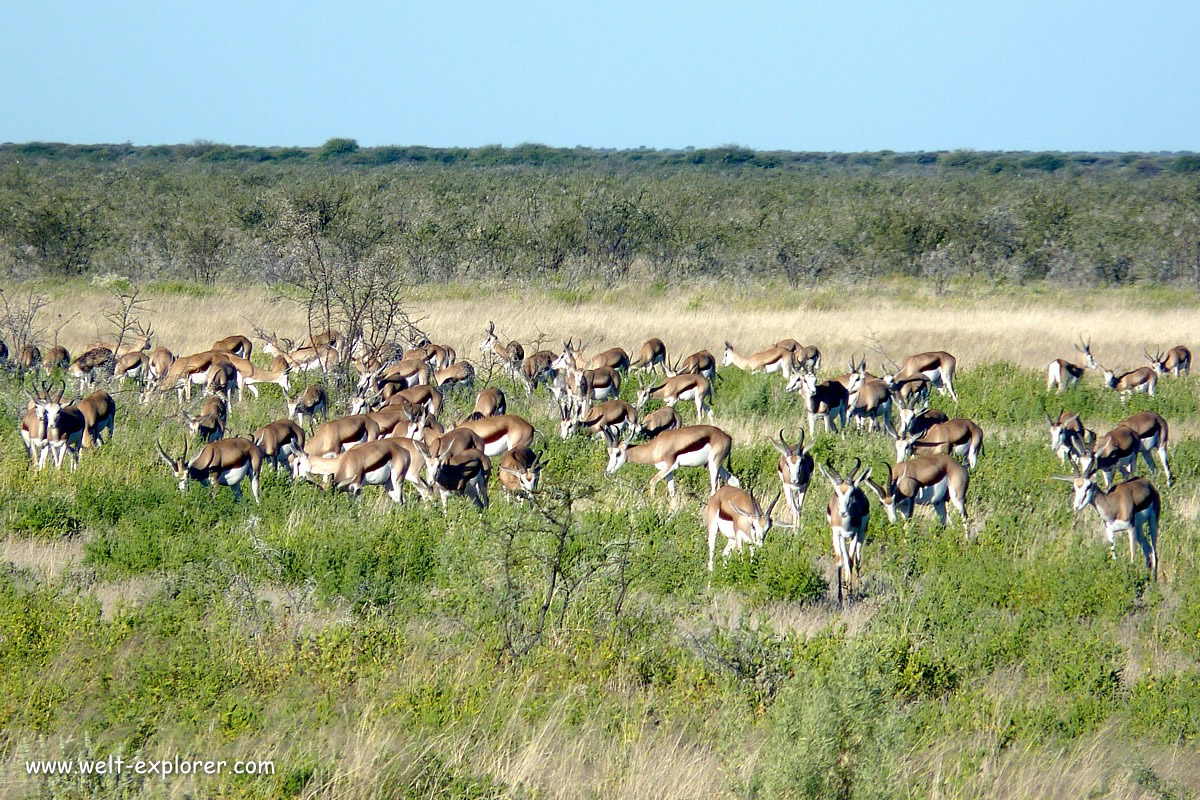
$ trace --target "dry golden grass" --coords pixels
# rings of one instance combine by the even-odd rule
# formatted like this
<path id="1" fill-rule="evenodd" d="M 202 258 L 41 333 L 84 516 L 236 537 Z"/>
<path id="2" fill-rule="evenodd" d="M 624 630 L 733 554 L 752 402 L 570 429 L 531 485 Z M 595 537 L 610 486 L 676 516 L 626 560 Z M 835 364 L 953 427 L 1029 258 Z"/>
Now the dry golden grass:
<path id="1" fill-rule="evenodd" d="M 893 358 L 924 350 L 945 349 L 957 356 L 961 368 L 987 361 L 1007 360 L 1026 367 L 1043 368 L 1053 357 L 1076 358 L 1072 343 L 1080 333 L 1092 336 L 1095 355 L 1105 366 L 1131 368 L 1144 364 L 1142 350 L 1186 343 L 1189 332 L 1200 329 L 1200 306 L 1181 304 L 1149 313 L 1139 310 L 1135 296 L 1097 293 L 1071 306 L 1030 296 L 1013 299 L 909 297 L 903 300 L 872 294 L 837 296 L 834 309 L 779 308 L 779 299 L 764 290 L 749 294 L 736 290 L 682 289 L 670 296 L 643 298 L 629 288 L 578 303 L 540 290 L 487 292 L 467 287 L 420 288 L 413 304 L 435 340 L 456 347 L 461 357 L 476 358 L 488 320 L 496 321 L 498 335 L 528 344 L 544 334 L 547 347 L 556 350 L 567 336 L 582 339 L 589 350 L 619 345 L 634 353 L 649 336 L 662 337 L 672 354 L 680 355 L 707 347 L 720 359 L 723 340 L 729 340 L 742 354 L 762 349 L 787 336 L 821 347 L 828 365 L 845 363 L 850 354 L 867 351 L 873 334 Z M 262 287 L 241 290 L 221 290 L 204 297 L 146 292 L 147 315 L 160 343 L 179 353 L 206 349 L 217 339 L 233 333 L 253 334 L 251 322 L 285 336 L 301 337 L 308 327 L 297 303 L 272 296 Z M 75 351 L 103 334 L 102 312 L 112 308 L 112 297 L 102 288 L 85 287 L 53 300 L 43 321 L 80 312 L 62 331 L 62 343 Z M 880 356 L 867 352 L 872 368 Z"/>

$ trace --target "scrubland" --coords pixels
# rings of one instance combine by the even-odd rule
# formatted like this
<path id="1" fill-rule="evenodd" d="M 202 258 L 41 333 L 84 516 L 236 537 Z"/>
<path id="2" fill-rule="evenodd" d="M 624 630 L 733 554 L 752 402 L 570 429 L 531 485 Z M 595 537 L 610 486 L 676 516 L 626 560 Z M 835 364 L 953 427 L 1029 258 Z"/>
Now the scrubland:
<path id="1" fill-rule="evenodd" d="M 548 466 L 537 506 L 494 499 L 483 514 L 459 500 L 444 511 L 409 494 L 401 508 L 370 488 L 359 498 L 330 494 L 265 470 L 261 506 L 194 485 L 182 495 L 154 452 L 156 438 L 179 442 L 174 399 L 140 407 L 131 388 L 113 392 L 119 407 L 114 441 L 84 455 L 78 473 L 30 470 L 15 427 L 26 400 L 14 375 L 0 378 L 0 570 L 0 797 L 900 798 L 1191 797 L 1200 791 L 1200 572 L 1200 455 L 1196 378 L 1162 379 L 1156 398 L 1137 396 L 1125 406 L 1089 372 L 1079 388 L 1048 396 L 1043 366 L 1083 333 L 1105 365 L 1139 366 L 1142 349 L 1188 343 L 1199 313 L 1185 293 L 1140 288 L 1072 294 L 1025 288 L 977 294 L 966 284 L 940 296 L 911 282 L 812 291 L 709 284 L 600 289 L 442 285 L 415 287 L 412 300 L 433 336 L 474 360 L 488 319 L 504 338 L 635 348 L 649 335 L 661 336 L 675 355 L 729 341 L 748 351 L 788 335 L 822 347 L 826 373 L 841 372 L 851 353 L 902 355 L 936 346 L 958 356 L 960 403 L 936 396 L 933 404 L 983 426 L 987 450 L 970 480 L 967 523 L 941 528 L 925 509 L 908 524 L 891 524 L 873 502 L 861 596 L 838 608 L 824 509 L 830 488 L 818 475 L 798 525 L 773 528 L 762 550 L 729 559 L 708 575 L 700 516 L 708 477 L 684 469 L 677 501 L 646 494 L 650 468 L 631 466 L 606 477 L 604 446 L 592 439 L 560 440 L 550 402 L 495 376 L 516 412 L 534 421 Z M 1163 496 L 1160 581 L 1104 546 L 1094 512 L 1072 513 L 1068 487 L 1048 479 L 1064 469 L 1048 446 L 1044 412 L 1070 406 L 1101 432 L 1137 409 L 1154 409 L 1171 423 L 1174 484 L 1150 475 Z M 147 288 L 148 317 L 162 343 L 184 353 L 254 323 L 288 336 L 304 332 L 295 304 L 270 292 L 162 284 Z M 736 437 L 731 469 L 759 496 L 774 496 L 776 454 L 765 437 L 804 426 L 801 405 L 779 379 L 722 367 L 716 390 L 716 422 Z M 249 778 L 29 778 L 25 761 L 112 755 L 274 759 L 275 775 Z M 72 349 L 90 340 L 108 297 L 100 287 L 53 285 L 51 314 L 81 312 L 61 333 Z M 842 467 L 892 460 L 891 442 L 880 434 L 818 435 L 814 455 Z M 284 414 L 279 391 L 267 386 L 261 398 L 233 405 L 229 431 L 244 434 Z M 460 417 L 473 400 L 452 396 L 443 418 Z"/>

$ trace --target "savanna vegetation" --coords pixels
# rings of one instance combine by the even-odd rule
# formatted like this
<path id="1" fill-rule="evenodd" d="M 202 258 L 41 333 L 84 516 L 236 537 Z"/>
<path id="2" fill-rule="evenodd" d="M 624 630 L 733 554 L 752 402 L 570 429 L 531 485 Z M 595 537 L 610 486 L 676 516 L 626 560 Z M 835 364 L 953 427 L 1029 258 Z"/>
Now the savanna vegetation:
<path id="1" fill-rule="evenodd" d="M 1197 250 L 1197 177 L 1189 157 L 1056 154 L 758 154 L 734 148 L 689 152 L 372 149 L 337 139 L 318 149 L 0 146 L 0 257 L 8 274 L 6 330 L 33 300 L 32 338 L 82 347 L 132 285 L 162 344 L 185 353 L 255 322 L 294 336 L 313 323 L 313 286 L 341 271 L 402 297 L 417 323 L 473 360 L 537 428 L 547 468 L 534 502 L 506 502 L 493 486 L 491 507 L 391 502 L 375 488 L 354 499 L 265 469 L 261 505 L 193 485 L 182 495 L 154 449 L 181 436 L 174 397 L 141 407 L 132 387 L 116 387 L 116 435 L 71 471 L 31 470 L 16 427 L 28 399 L 14 370 L 0 378 L 0 797 L 797 798 L 1045 797 L 1184 798 L 1200 794 L 1200 453 L 1196 378 L 1162 378 L 1156 395 L 1122 402 L 1090 373 L 1069 393 L 1046 395 L 1044 360 L 1086 329 L 1100 358 L 1135 360 L 1144 345 L 1190 343 Z M 958 403 L 935 395 L 933 405 L 983 426 L 986 450 L 970 481 L 967 523 L 941 528 L 925 508 L 911 522 L 891 524 L 873 499 L 860 596 L 839 608 L 824 510 L 830 487 L 818 475 L 798 525 L 773 527 L 763 547 L 705 568 L 705 473 L 683 469 L 679 500 L 646 494 L 651 468 L 631 465 L 608 477 L 600 441 L 556 436 L 558 417 L 543 389 L 530 398 L 477 353 L 488 318 L 513 339 L 583 335 L 593 349 L 662 335 L 674 356 L 733 337 L 748 350 L 791 333 L 823 347 L 826 374 L 841 372 L 850 353 L 947 347 L 959 354 Z M 1159 581 L 1103 544 L 1095 512 L 1074 513 L 1044 423 L 1065 404 L 1102 432 L 1135 410 L 1153 409 L 1170 421 L 1173 485 L 1150 475 L 1163 497 Z M 779 379 L 725 367 L 716 382 L 714 422 L 734 435 L 731 470 L 761 498 L 778 490 L 771 436 L 805 426 L 800 400 Z M 28 761 L 109 757 L 272 759 L 274 773 L 254 776 L 28 776 Z M 893 460 L 886 436 L 819 436 L 813 454 L 840 467 Z M 266 385 L 259 399 L 233 404 L 228 433 L 242 435 L 285 414 L 278 388 Z M 474 396 L 450 396 L 443 419 L 461 418 Z"/>

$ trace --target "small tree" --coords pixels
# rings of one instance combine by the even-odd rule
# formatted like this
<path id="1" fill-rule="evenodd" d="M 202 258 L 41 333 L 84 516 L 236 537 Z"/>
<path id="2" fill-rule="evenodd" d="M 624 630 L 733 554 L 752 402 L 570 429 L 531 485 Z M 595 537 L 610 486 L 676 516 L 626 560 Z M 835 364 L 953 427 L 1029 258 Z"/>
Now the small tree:
<path id="1" fill-rule="evenodd" d="M 37 325 L 38 317 L 42 309 L 48 305 L 49 301 L 46 295 L 29 288 L 22 291 L 14 291 L 10 292 L 0 289 L 0 333 L 7 342 L 13 354 L 18 354 L 26 345 L 34 344 L 45 336 L 45 328 Z"/>

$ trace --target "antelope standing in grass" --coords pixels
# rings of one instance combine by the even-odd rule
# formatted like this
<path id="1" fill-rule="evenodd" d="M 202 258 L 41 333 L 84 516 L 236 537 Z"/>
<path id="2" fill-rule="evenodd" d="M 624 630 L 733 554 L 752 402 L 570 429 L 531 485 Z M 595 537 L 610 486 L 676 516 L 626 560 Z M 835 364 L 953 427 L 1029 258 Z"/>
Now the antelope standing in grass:
<path id="1" fill-rule="evenodd" d="M 949 353 L 942 351 L 932 351 L 909 356 L 899 365 L 896 374 L 883 377 L 889 384 L 920 375 L 928 379 L 935 388 L 942 394 L 948 393 L 957 403 L 958 397 L 953 385 L 956 369 L 956 359 Z"/>
<path id="2" fill-rule="evenodd" d="M 763 546 L 766 536 L 773 524 L 771 514 L 780 497 L 778 493 L 764 513 L 757 501 L 749 492 L 734 486 L 722 486 L 711 494 L 704 511 L 704 518 L 708 536 L 708 570 L 712 573 L 714 566 L 714 556 L 718 535 L 724 535 L 727 543 L 722 551 L 722 559 L 735 550 L 740 552 L 747 544 L 751 549 Z"/>
<path id="3" fill-rule="evenodd" d="M 16 365 L 22 370 L 29 371 L 35 369 L 41 365 L 42 361 L 42 354 L 39 348 L 35 345 L 31 343 L 27 343 L 19 350 L 16 360 Z"/>
<path id="4" fill-rule="evenodd" d="M 248 359 L 251 357 L 253 350 L 253 345 L 250 339 L 241 335 L 233 335 L 219 340 L 213 343 L 211 350 L 229 353 Z"/>
<path id="5" fill-rule="evenodd" d="M 630 366 L 630 359 L 626 351 L 619 347 L 614 347 L 592 356 L 587 363 L 587 370 L 596 370 L 609 369 L 619 372 L 626 372 Z"/>
<path id="6" fill-rule="evenodd" d="M 946 501 L 955 507 L 965 524 L 966 520 L 965 500 L 969 484 L 969 474 L 966 468 L 949 455 L 937 454 L 922 456 L 913 460 L 899 463 L 884 471 L 884 484 L 877 484 L 868 478 L 867 484 L 878 497 L 890 521 L 894 523 L 898 516 L 904 519 L 911 518 L 915 505 L 931 505 L 941 524 L 946 525 Z"/>
<path id="7" fill-rule="evenodd" d="M 438 490 L 444 508 L 450 494 L 462 494 L 472 499 L 481 510 L 489 506 L 487 487 L 492 467 L 490 458 L 480 449 L 473 447 L 464 450 L 448 449 L 436 454 L 422 442 L 416 440 L 416 445 L 426 461 L 429 482 Z"/>
<path id="8" fill-rule="evenodd" d="M 506 345 L 502 345 L 499 338 L 495 332 L 495 322 L 489 322 L 485 338 L 481 343 L 479 347 L 481 354 L 492 353 L 504 363 L 511 374 L 517 369 L 525 357 L 524 348 L 518 341 L 512 340 Z"/>
<path id="9" fill-rule="evenodd" d="M 711 382 L 701 374 L 685 373 L 678 373 L 655 386 L 643 388 L 639 391 L 638 400 L 639 407 L 644 405 L 650 399 L 660 400 L 670 407 L 674 407 L 679 402 L 693 402 L 696 410 L 696 419 L 698 423 L 706 414 L 711 421 L 714 412 L 711 407 L 712 391 Z"/>
<path id="10" fill-rule="evenodd" d="M 1106 488 L 1111 484 L 1114 473 L 1119 470 L 1128 478 L 1133 476 L 1133 468 L 1140 454 L 1149 469 L 1153 473 L 1155 467 L 1149 456 L 1142 447 L 1141 440 L 1133 430 L 1123 425 L 1119 425 L 1097 439 L 1093 432 L 1086 432 L 1081 443 L 1076 443 L 1076 455 L 1081 473 L 1098 472 L 1104 475 Z"/>
<path id="11" fill-rule="evenodd" d="M 529 447 L 520 447 L 508 451 L 499 462 L 498 481 L 509 497 L 516 495 L 529 495 L 537 491 L 543 466 L 538 455 Z"/>
<path id="12" fill-rule="evenodd" d="M 199 436 L 203 442 L 212 442 L 224 438 L 225 422 L 220 415 L 210 412 L 192 416 L 187 411 L 181 411 L 180 413 L 186 425 L 193 435 Z"/>
<path id="13" fill-rule="evenodd" d="M 106 349 L 118 357 L 131 353 L 149 351 L 151 348 L 152 326 L 145 326 L 139 323 L 132 329 L 137 335 L 125 339 L 123 334 L 120 343 L 103 340 L 97 340 L 89 344 L 87 349 Z"/>
<path id="14" fill-rule="evenodd" d="M 771 445 L 781 454 L 776 468 L 782 485 L 782 489 L 795 526 L 799 526 L 803 506 L 812 478 L 815 463 L 811 455 L 812 445 L 804 449 L 804 434 L 802 430 L 795 445 L 788 445 L 781 428 L 777 442 L 773 439 L 769 440 Z"/>
<path id="15" fill-rule="evenodd" d="M 869 521 L 870 509 L 868 499 L 860 487 L 864 481 L 870 481 L 871 467 L 857 475 L 861 462 L 856 458 L 854 466 L 844 479 L 828 460 L 819 468 L 832 485 L 833 493 L 827 505 L 826 518 L 831 530 L 832 545 L 838 577 L 838 601 L 840 606 L 846 597 L 851 597 L 860 576 L 862 550 Z"/>
<path id="16" fill-rule="evenodd" d="M 919 437 L 927 430 L 934 425 L 949 419 L 945 413 L 937 409 L 933 409 L 924 404 L 917 405 L 902 403 L 899 412 L 899 424 L 897 428 L 898 435 L 903 436 L 909 435 Z"/>
<path id="17" fill-rule="evenodd" d="M 40 420 L 40 428 L 44 436 L 44 441 L 38 461 L 38 470 L 44 468 L 48 455 L 52 455 L 56 469 L 60 469 L 66 455 L 70 454 L 72 461 L 71 467 L 74 471 L 78 465 L 80 451 L 84 443 L 84 438 L 87 433 L 87 423 L 81 410 L 73 405 L 62 406 L 62 396 L 65 391 L 65 385 L 61 384 L 59 391 L 52 396 L 48 391 L 36 401 L 35 408 Z"/>
<path id="18" fill-rule="evenodd" d="M 603 436 L 607 431 L 621 437 L 628 430 L 637 428 L 637 412 L 633 406 L 619 398 L 613 398 L 589 409 L 581 415 L 573 414 L 566 404 L 560 406 L 560 434 L 563 439 L 569 438 L 577 428 L 581 428 L 588 434 Z"/>
<path id="19" fill-rule="evenodd" d="M 206 373 L 207 380 L 204 389 L 205 394 L 222 396 L 230 399 L 235 396 L 232 390 L 240 388 L 237 369 L 227 360 L 214 361 Z M 240 399 L 241 394 L 239 390 L 236 396 Z"/>
<path id="20" fill-rule="evenodd" d="M 959 418 L 950 420 L 932 425 L 918 437 L 913 435 L 897 436 L 895 440 L 896 458 L 897 462 L 906 461 L 915 455 L 919 456 L 931 454 L 948 454 L 965 458 L 969 468 L 976 468 L 977 460 L 983 448 L 983 430 L 971 420 Z"/>
<path id="21" fill-rule="evenodd" d="M 262 451 L 264 458 L 270 460 L 276 470 L 287 467 L 291 458 L 302 453 L 306 440 L 304 429 L 290 419 L 279 419 L 260 428 L 253 435 L 254 444 Z"/>
<path id="22" fill-rule="evenodd" d="M 1105 386 L 1118 392 L 1122 403 L 1126 402 L 1133 393 L 1138 392 L 1144 393 L 1151 397 L 1155 396 L 1155 392 L 1158 376 L 1154 369 L 1148 366 L 1118 374 L 1100 365 L 1103 376 L 1103 381 Z"/>
<path id="23" fill-rule="evenodd" d="M 364 485 L 383 486 L 393 502 L 398 503 L 403 502 L 403 486 L 409 471 L 410 461 L 409 451 L 398 441 L 393 439 L 382 439 L 361 444 L 336 457 L 337 464 L 333 476 L 333 486 L 356 496 L 360 494 Z"/>
<path id="24" fill-rule="evenodd" d="M 639 423 L 639 431 L 651 440 L 664 431 L 678 429 L 682 424 L 680 418 L 671 406 L 664 406 L 643 416 Z"/>
<path id="25" fill-rule="evenodd" d="M 800 344 L 797 340 L 789 338 L 776 342 L 775 347 L 785 349 L 793 354 L 793 365 L 797 369 L 814 374 L 819 370 L 821 361 L 821 352 L 816 346 Z"/>
<path id="26" fill-rule="evenodd" d="M 847 419 L 849 395 L 845 386 L 837 380 L 826 381 L 818 384 L 814 375 L 798 372 L 789 382 L 787 387 L 789 391 L 798 391 L 803 399 L 808 418 L 809 437 L 815 436 L 815 424 L 818 419 L 823 420 L 827 432 L 842 432 L 843 437 Z"/>
<path id="27" fill-rule="evenodd" d="M 1078 383 L 1087 368 L 1094 369 L 1099 368 L 1090 349 L 1090 340 L 1084 341 L 1080 336 L 1080 342 L 1074 345 L 1075 349 L 1084 356 L 1084 364 L 1080 365 L 1061 359 L 1055 359 L 1048 364 L 1047 371 L 1047 392 L 1055 388 L 1059 391 L 1071 389 Z"/>
<path id="28" fill-rule="evenodd" d="M 903 405 L 924 404 L 928 402 L 931 382 L 922 375 L 892 381 L 887 384 L 894 398 Z"/>
<path id="29" fill-rule="evenodd" d="M 793 364 L 793 356 L 792 352 L 780 347 L 772 347 L 754 354 L 748 357 L 744 357 L 737 353 L 731 344 L 727 340 L 724 344 L 724 364 L 736 366 L 745 371 L 752 374 L 762 372 L 768 373 L 780 372 L 785 379 L 790 379 L 795 371 Z"/>
<path id="30" fill-rule="evenodd" d="M 466 429 L 475 433 L 482 441 L 484 454 L 491 458 L 501 455 L 508 450 L 520 447 L 527 447 L 532 444 L 535 432 L 534 427 L 523 418 L 515 415 L 503 415 L 465 421 L 454 429 Z"/>
<path id="31" fill-rule="evenodd" d="M 139 385 L 143 385 L 148 376 L 149 359 L 146 353 L 141 351 L 137 351 L 122 356 L 117 359 L 114 368 L 113 376 L 114 380 L 119 382 L 128 379 L 134 379 Z"/>
<path id="32" fill-rule="evenodd" d="M 193 386 L 207 386 L 210 379 L 209 373 L 213 366 L 228 362 L 229 354 L 225 351 L 210 350 L 175 358 L 156 388 L 160 391 L 166 391 L 175 388 L 180 399 L 191 399 Z"/>
<path id="33" fill-rule="evenodd" d="M 108 367 L 114 363 L 114 355 L 111 349 L 100 347 L 96 347 L 88 350 L 71 362 L 68 368 L 70 375 L 79 381 L 79 391 L 84 391 L 93 384 L 95 370 Z"/>
<path id="34" fill-rule="evenodd" d="M 78 399 L 72 404 L 83 416 L 85 425 L 82 440 L 82 447 L 95 447 L 105 443 L 111 436 L 114 430 L 116 405 L 110 394 L 103 390 L 96 390 L 82 399 Z"/>
<path id="35" fill-rule="evenodd" d="M 26 390 L 29 400 L 26 412 L 23 416 L 20 427 L 20 434 L 28 455 L 33 466 L 37 466 L 39 462 L 39 457 L 46 442 L 45 416 L 41 409 L 49 402 L 51 388 L 47 382 L 42 381 L 40 387 L 33 384 L 31 379 L 32 391 Z"/>
<path id="36" fill-rule="evenodd" d="M 644 342 L 637 358 L 630 363 L 631 369 L 654 372 L 661 368 L 665 374 L 667 363 L 667 353 L 665 345 L 661 339 L 654 337 Z"/>
<path id="37" fill-rule="evenodd" d="M 230 486 L 237 501 L 242 497 L 241 482 L 248 478 L 255 503 L 259 502 L 259 477 L 263 455 L 260 449 L 250 440 L 238 437 L 208 443 L 189 461 L 187 457 L 188 449 L 186 442 L 182 458 L 172 458 L 158 442 L 158 453 L 175 475 L 181 492 L 186 492 L 189 482 L 194 480 L 210 488 L 214 497 L 220 485 Z"/>
<path id="38" fill-rule="evenodd" d="M 610 434 L 605 435 L 609 457 L 605 473 L 612 474 L 628 463 L 653 465 L 658 471 L 650 481 L 648 488 L 652 497 L 658 481 L 666 480 L 669 495 L 673 497 L 675 493 L 674 473 L 677 468 L 707 466 L 710 478 L 710 495 L 715 493 L 721 480 L 735 487 L 740 485 L 737 479 L 730 474 L 726 466 L 732 446 L 732 438 L 719 428 L 706 425 L 696 425 L 663 432 L 645 444 L 632 445 L 632 429 L 622 440 Z"/>
<path id="39" fill-rule="evenodd" d="M 505 415 L 506 411 L 506 400 L 503 390 L 498 387 L 488 387 L 478 394 L 471 416 L 486 417 Z"/>
<path id="40" fill-rule="evenodd" d="M 236 369 L 239 392 L 244 388 L 248 388 L 255 397 L 259 396 L 257 384 L 265 383 L 274 384 L 280 387 L 282 395 L 286 396 L 290 388 L 289 379 L 291 368 L 286 366 L 280 370 L 270 370 L 259 367 L 247 359 L 229 353 L 226 360 Z"/>
<path id="41" fill-rule="evenodd" d="M 862 379 L 863 372 L 860 371 L 860 379 L 852 390 L 848 393 L 846 405 L 846 417 L 855 421 L 858 431 L 866 423 L 869 431 L 875 431 L 877 427 L 892 435 L 896 434 L 891 418 L 892 395 L 887 383 L 878 378 Z"/>
<path id="42" fill-rule="evenodd" d="M 471 388 L 475 378 L 475 370 L 472 364 L 466 361 L 460 361 L 436 371 L 431 382 L 441 390 L 446 391 L 461 388 Z"/>
<path id="43" fill-rule="evenodd" d="M 175 360 L 174 354 L 168 349 L 160 346 L 151 351 L 148 357 L 147 374 L 148 381 L 152 383 L 158 383 L 165 377 Z"/>
<path id="44" fill-rule="evenodd" d="M 539 350 L 525 359 L 521 364 L 518 375 L 525 387 L 527 395 L 531 395 L 536 389 L 538 385 L 547 384 L 555 379 L 557 371 L 554 365 L 560 356 L 549 350 Z"/>
<path id="45" fill-rule="evenodd" d="M 318 458 L 339 453 L 349 449 L 356 444 L 377 439 L 380 435 L 378 424 L 367 415 L 351 415 L 330 420 L 321 424 L 306 442 L 304 451 L 312 458 Z"/>
<path id="46" fill-rule="evenodd" d="M 678 369 L 665 371 L 668 377 L 684 374 L 697 374 L 702 375 L 711 382 L 716 378 L 716 360 L 712 353 L 707 350 L 701 350 L 686 357 Z"/>
<path id="47" fill-rule="evenodd" d="M 302 427 L 307 423 L 310 429 L 314 427 L 318 414 L 323 421 L 328 420 L 328 397 L 324 386 L 320 384 L 309 385 L 294 401 L 284 392 L 285 405 L 288 419 L 294 419 Z"/>
<path id="48" fill-rule="evenodd" d="M 1164 356 L 1160 353 L 1153 357 L 1146 356 L 1151 359 L 1151 365 L 1157 374 L 1161 376 L 1169 372 L 1175 377 L 1190 374 L 1190 366 L 1191 354 L 1188 348 L 1181 345 L 1170 349 Z"/>
<path id="49" fill-rule="evenodd" d="M 72 359 L 69 352 L 66 348 L 59 345 L 55 345 L 47 352 L 44 358 L 43 363 L 47 371 L 52 371 L 56 369 L 67 369 Z"/>
<path id="50" fill-rule="evenodd" d="M 1115 560 L 1115 536 L 1123 531 L 1128 534 L 1130 562 L 1135 561 L 1135 542 L 1140 544 L 1154 580 L 1158 581 L 1157 530 L 1161 507 L 1160 495 L 1146 479 L 1136 478 L 1118 484 L 1105 491 L 1100 490 L 1095 481 L 1094 467 L 1071 476 L 1051 476 L 1055 479 L 1071 483 L 1074 489 L 1073 509 L 1078 513 L 1090 505 L 1095 509 L 1101 520 L 1105 537 L 1110 545 L 1110 554 Z"/>
<path id="51" fill-rule="evenodd" d="M 1144 411 L 1133 414 L 1119 424 L 1133 431 L 1141 443 L 1143 454 L 1147 454 L 1152 451 L 1156 453 L 1166 475 L 1168 486 L 1172 484 L 1172 477 L 1168 463 L 1166 450 L 1169 438 L 1169 432 L 1168 425 L 1165 419 L 1156 413 L 1148 411 Z"/>
<path id="52" fill-rule="evenodd" d="M 1084 445 L 1089 433 L 1084 427 L 1079 414 L 1060 409 L 1060 413 L 1057 419 L 1051 417 L 1047 413 L 1046 418 L 1050 428 L 1050 439 L 1051 447 L 1059 457 L 1063 464 L 1076 463 L 1079 451 Z"/>

